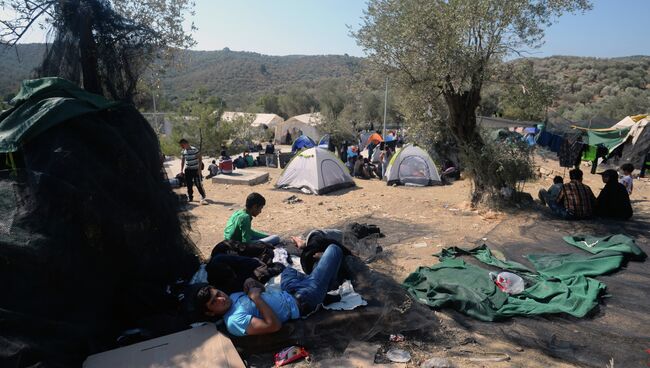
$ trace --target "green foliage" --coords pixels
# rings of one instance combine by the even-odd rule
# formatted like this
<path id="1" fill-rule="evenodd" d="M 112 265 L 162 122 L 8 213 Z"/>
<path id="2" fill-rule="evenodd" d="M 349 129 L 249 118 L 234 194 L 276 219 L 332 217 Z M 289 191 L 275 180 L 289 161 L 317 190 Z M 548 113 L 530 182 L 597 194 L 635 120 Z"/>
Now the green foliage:
<path id="1" fill-rule="evenodd" d="M 502 98 L 499 105 L 501 112 L 504 117 L 518 120 L 531 121 L 541 121 L 545 120 L 547 108 L 552 104 L 554 97 L 554 89 L 546 83 L 535 73 L 533 64 L 529 62 L 523 62 L 518 64 L 514 69 L 508 68 L 509 77 L 506 79 L 509 83 L 505 90 L 505 94 Z M 585 98 L 589 99 L 592 95 L 589 95 Z"/>
<path id="2" fill-rule="evenodd" d="M 489 196 L 484 196 L 483 200 L 490 201 L 490 205 L 495 204 L 496 199 L 500 197 L 500 190 L 505 187 L 518 191 L 522 190 L 523 183 L 527 180 L 534 178 L 534 164 L 530 148 L 524 141 L 516 142 L 505 142 L 492 139 L 487 131 L 482 132 L 484 144 L 481 150 L 460 150 L 462 161 L 467 171 L 479 176 L 478 181 L 484 184 Z"/>

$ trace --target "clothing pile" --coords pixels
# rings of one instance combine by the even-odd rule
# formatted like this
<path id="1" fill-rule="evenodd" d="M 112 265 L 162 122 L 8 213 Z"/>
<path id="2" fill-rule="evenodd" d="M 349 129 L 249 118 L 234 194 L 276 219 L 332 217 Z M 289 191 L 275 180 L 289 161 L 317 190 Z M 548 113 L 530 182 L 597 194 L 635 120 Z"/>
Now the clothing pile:
<path id="1" fill-rule="evenodd" d="M 607 286 L 593 277 L 617 271 L 626 259 L 642 261 L 647 255 L 635 244 L 634 240 L 624 235 L 614 235 L 599 238 L 588 236 L 569 236 L 563 238 L 567 243 L 586 251 L 589 255 L 572 253 L 568 254 L 532 254 L 525 256 L 534 268 L 530 268 L 520 263 L 498 257 L 485 245 L 469 250 L 465 250 L 455 247 L 447 248 L 437 255 L 441 262 L 431 267 L 421 267 L 404 281 L 404 285 L 411 295 L 419 301 L 432 307 L 451 307 L 479 320 L 493 321 L 515 316 L 530 316 L 544 314 L 566 313 L 579 318 L 588 314 L 598 303 L 599 297 Z M 526 288 L 519 294 L 511 295 L 499 289 L 490 276 L 490 271 L 460 259 L 459 256 L 472 256 L 483 264 L 518 274 L 525 280 Z"/>

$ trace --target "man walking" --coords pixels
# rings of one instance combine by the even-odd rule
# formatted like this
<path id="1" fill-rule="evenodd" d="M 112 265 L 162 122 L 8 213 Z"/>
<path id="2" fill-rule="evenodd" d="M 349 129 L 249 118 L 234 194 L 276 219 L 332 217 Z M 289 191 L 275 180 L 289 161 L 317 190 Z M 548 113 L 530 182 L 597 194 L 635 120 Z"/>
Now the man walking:
<path id="1" fill-rule="evenodd" d="M 265 148 L 265 152 L 266 166 L 269 167 L 275 167 L 275 162 L 274 157 L 275 157 L 274 153 L 275 149 L 272 140 L 269 140 Z"/>
<path id="2" fill-rule="evenodd" d="M 181 172 L 184 172 L 185 180 L 187 187 L 187 191 L 189 202 L 193 201 L 193 186 L 196 186 L 201 196 L 200 204 L 207 204 L 205 192 L 202 183 L 202 176 L 201 171 L 202 157 L 199 151 L 196 147 L 190 145 L 188 141 L 183 138 L 178 142 L 182 149 L 181 154 L 182 158 L 181 163 Z"/>

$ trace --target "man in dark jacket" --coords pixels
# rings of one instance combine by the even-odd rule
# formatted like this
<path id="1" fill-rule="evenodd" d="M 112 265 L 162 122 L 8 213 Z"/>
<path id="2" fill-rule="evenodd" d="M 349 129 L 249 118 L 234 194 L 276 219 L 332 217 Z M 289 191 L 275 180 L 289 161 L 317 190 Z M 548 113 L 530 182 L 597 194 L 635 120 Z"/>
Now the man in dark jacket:
<path id="1" fill-rule="evenodd" d="M 627 220 L 632 216 L 633 212 L 628 193 L 624 186 L 618 182 L 618 173 L 614 170 L 610 169 L 600 173 L 605 186 L 601 191 L 596 201 L 596 212 L 598 216 Z"/>

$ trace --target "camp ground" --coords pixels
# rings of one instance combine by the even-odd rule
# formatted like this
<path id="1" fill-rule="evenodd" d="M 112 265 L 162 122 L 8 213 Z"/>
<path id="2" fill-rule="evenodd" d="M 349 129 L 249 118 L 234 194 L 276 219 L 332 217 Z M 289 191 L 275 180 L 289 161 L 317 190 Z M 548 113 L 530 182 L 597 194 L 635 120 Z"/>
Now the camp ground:
<path id="1" fill-rule="evenodd" d="M 650 2 L 496 0 L 237 1 L 33 0 L 0 2 L 0 368 L 245 368 L 261 367 L 512 368 L 621 368 L 650 366 L 650 56 L 643 56 L 648 22 L 629 21 L 630 15 L 650 13 Z M 555 53 L 557 34 L 577 52 L 602 56 L 525 57 Z M 567 26 L 560 32 L 548 32 L 558 21 Z"/>
<path id="2" fill-rule="evenodd" d="M 137 112 L 83 92 L 61 79 L 46 79 L 29 83 L 21 94 L 22 107 L 2 116 L 4 158 L 2 242 L 4 293 L 1 327 L 4 362 L 28 361 L 88 367 L 159 364 L 174 366 L 174 356 L 219 362 L 220 366 L 269 365 L 275 354 L 292 344 L 308 348 L 312 361 L 327 367 L 350 363 L 353 356 L 369 365 L 392 349 L 405 350 L 416 363 L 438 356 L 458 366 L 529 366 L 599 366 L 612 359 L 623 367 L 646 362 L 650 321 L 647 313 L 650 277 L 644 255 L 648 253 L 648 181 L 636 180 L 633 220 L 622 222 L 595 220 L 572 224 L 542 211 L 506 213 L 472 209 L 466 199 L 472 184 L 467 179 L 439 186 L 438 166 L 424 149 L 406 144 L 394 155 L 387 177 L 406 185 L 388 186 L 381 180 L 353 180 L 337 155 L 319 146 L 298 151 L 284 169 L 260 166 L 249 169 L 269 175 L 269 180 L 253 187 L 205 182 L 209 205 L 190 202 L 180 209 L 192 215 L 191 228 L 183 231 L 175 212 L 182 187 L 172 192 L 162 179 L 159 156 L 139 151 L 125 157 L 134 148 L 145 149 L 150 130 Z M 351 310 L 321 310 L 308 318 L 290 322 L 277 333 L 260 337 L 232 337 L 222 324 L 201 320 L 192 306 L 192 292 L 182 284 L 202 275 L 200 264 L 208 260 L 231 214 L 241 209 L 252 189 L 266 197 L 266 206 L 255 220 L 255 227 L 279 234 L 289 255 L 299 255 L 289 237 L 319 229 L 341 229 L 341 242 L 355 254 L 345 260 L 358 301 Z M 522 275 L 527 289 L 521 296 L 510 296 L 496 287 L 489 274 L 506 271 Z M 528 184 L 531 193 L 564 169 L 549 155 L 536 155 L 540 178 Z M 355 224 L 372 224 L 382 234 L 360 234 Z M 38 120 L 20 118 L 34 109 L 43 109 Z M 597 189 L 600 176 L 587 174 L 585 182 Z M 108 150 L 113 150 L 120 161 L 102 161 Z M 114 135 L 118 126 L 134 135 Z M 130 181 L 121 180 L 132 171 L 140 172 Z M 209 323 L 190 329 L 190 324 L 197 321 Z M 106 298 L 121 301 L 115 308 Z M 47 299 L 47 310 L 42 310 L 42 298 Z M 65 106 L 67 115 L 54 113 Z M 181 167 L 167 167 L 172 175 Z M 93 114 L 75 115 L 90 108 Z M 53 104 L 37 103 L 50 97 Z M 126 115 L 130 125 L 120 125 Z M 25 202 L 23 193 L 34 193 Z M 373 352 L 365 358 L 358 351 Z"/>

